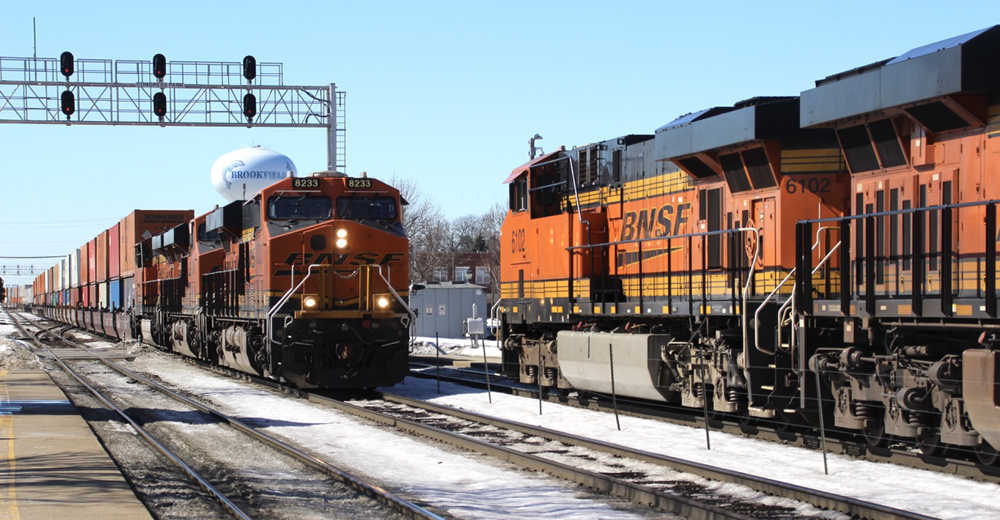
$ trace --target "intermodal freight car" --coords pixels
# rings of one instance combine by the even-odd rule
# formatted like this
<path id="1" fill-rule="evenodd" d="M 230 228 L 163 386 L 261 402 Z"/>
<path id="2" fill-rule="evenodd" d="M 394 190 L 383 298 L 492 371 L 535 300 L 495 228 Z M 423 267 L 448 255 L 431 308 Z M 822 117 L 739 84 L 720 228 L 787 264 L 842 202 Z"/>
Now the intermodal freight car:
<path id="1" fill-rule="evenodd" d="M 751 99 L 731 107 L 716 107 L 682 116 L 648 135 L 631 135 L 547 154 L 517 168 L 508 176 L 510 209 L 502 229 L 501 300 L 497 306 L 504 342 L 504 368 L 521 381 L 555 389 L 611 393 L 730 413 L 746 421 L 764 418 L 786 425 L 815 425 L 825 413 L 837 427 L 862 434 L 874 446 L 892 439 L 911 441 L 927 454 L 946 446 L 973 448 L 983 464 L 995 464 L 1000 443 L 1000 365 L 997 305 L 997 201 L 1000 197 L 1000 74 L 992 61 L 1000 50 L 1000 25 L 916 49 L 901 56 L 825 78 L 799 97 Z"/>
<path id="2" fill-rule="evenodd" d="M 408 241 L 402 222 L 399 191 L 371 177 L 351 178 L 334 172 L 321 172 L 308 177 L 282 179 L 246 201 L 236 201 L 195 218 L 193 211 L 159 211 L 137 210 L 35 279 L 35 312 L 113 337 L 138 340 L 211 363 L 305 387 L 354 388 L 393 385 L 402 379 L 407 371 L 408 327 L 412 315 L 408 305 Z"/>

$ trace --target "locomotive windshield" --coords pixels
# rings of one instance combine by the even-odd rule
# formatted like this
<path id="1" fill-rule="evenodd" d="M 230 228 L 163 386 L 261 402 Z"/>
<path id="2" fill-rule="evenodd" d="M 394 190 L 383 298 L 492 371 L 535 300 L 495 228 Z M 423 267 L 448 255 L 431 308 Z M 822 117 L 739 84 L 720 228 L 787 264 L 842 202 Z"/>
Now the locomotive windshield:
<path id="1" fill-rule="evenodd" d="M 341 197 L 337 199 L 337 214 L 339 219 L 360 220 L 395 220 L 397 217 L 397 205 L 395 199 L 388 197 Z"/>
<path id="2" fill-rule="evenodd" d="M 287 196 L 280 195 L 269 198 L 267 213 L 269 220 L 326 220 L 332 216 L 332 202 L 330 198 L 325 196 Z"/>

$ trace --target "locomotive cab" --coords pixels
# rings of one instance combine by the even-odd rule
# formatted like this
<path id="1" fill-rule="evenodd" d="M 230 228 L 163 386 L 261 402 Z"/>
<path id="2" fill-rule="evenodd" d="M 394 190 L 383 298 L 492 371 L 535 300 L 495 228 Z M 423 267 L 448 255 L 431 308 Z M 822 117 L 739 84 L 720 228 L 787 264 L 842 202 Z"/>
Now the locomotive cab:
<path id="1" fill-rule="evenodd" d="M 253 245 L 246 253 L 249 275 L 247 299 L 253 304 L 256 316 L 263 319 L 263 342 L 270 345 L 269 369 L 302 387 L 317 386 L 368 386 L 394 385 L 407 371 L 408 325 L 412 316 L 408 304 L 408 240 L 401 221 L 399 192 L 374 178 L 353 178 L 334 173 L 320 173 L 310 177 L 285 179 L 263 190 L 257 198 L 261 225 L 256 229 L 244 228 L 244 240 Z"/>

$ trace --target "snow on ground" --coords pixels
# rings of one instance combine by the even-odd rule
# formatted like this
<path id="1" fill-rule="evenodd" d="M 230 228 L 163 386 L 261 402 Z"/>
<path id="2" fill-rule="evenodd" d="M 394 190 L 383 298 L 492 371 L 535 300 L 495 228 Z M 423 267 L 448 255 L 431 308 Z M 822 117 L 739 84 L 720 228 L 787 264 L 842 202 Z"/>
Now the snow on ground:
<path id="1" fill-rule="evenodd" d="M 322 406 L 261 389 L 256 386 L 203 371 L 158 354 L 154 353 L 136 358 L 135 366 L 214 403 L 231 415 L 256 425 L 265 431 L 301 446 L 327 461 L 379 480 L 384 487 L 401 489 L 408 495 L 416 495 L 458 517 L 494 519 L 525 518 L 640 518 L 636 514 L 615 509 L 606 503 L 610 498 L 593 499 L 592 495 L 582 495 L 577 487 L 547 476 L 516 470 L 484 457 L 455 452 Z"/>
<path id="2" fill-rule="evenodd" d="M 490 358 L 500 358 L 501 352 L 497 340 L 479 340 L 478 346 L 474 346 L 470 338 L 459 339 L 424 337 L 415 337 L 412 343 L 410 352 L 415 355 L 432 356 L 439 354 L 443 356 L 452 355 L 473 357 L 480 360 L 483 358 L 483 343 L 485 342 L 486 355 Z"/>
<path id="3" fill-rule="evenodd" d="M 5 322 L 0 324 L 0 370 L 37 370 L 43 368 L 37 359 L 24 345 L 20 345 L 18 341 L 8 339 L 18 331 L 13 324 L 9 324 Z"/>
<path id="4" fill-rule="evenodd" d="M 822 454 L 818 451 L 747 438 L 715 431 L 711 432 L 711 450 L 706 450 L 705 431 L 701 429 L 621 415 L 622 431 L 617 431 L 614 414 L 574 408 L 554 403 L 543 403 L 541 417 L 537 400 L 494 393 L 490 405 L 486 392 L 441 382 L 441 396 L 436 393 L 437 382 L 429 379 L 407 378 L 403 383 L 385 391 L 584 436 L 630 447 L 690 460 L 805 486 L 944 519 L 1000 518 L 1000 485 L 973 481 L 964 478 L 883 463 L 872 462 L 829 454 L 829 476 L 823 474 Z"/>

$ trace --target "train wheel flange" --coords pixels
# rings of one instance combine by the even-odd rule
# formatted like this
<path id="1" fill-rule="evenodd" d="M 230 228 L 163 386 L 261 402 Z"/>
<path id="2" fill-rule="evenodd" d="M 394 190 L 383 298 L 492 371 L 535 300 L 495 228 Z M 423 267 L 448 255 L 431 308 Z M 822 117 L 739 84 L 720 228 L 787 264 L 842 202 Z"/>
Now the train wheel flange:
<path id="1" fill-rule="evenodd" d="M 867 419 L 863 429 L 863 435 L 867 444 L 872 447 L 883 447 L 887 445 L 888 441 L 888 437 L 885 433 L 885 428 L 881 419 Z"/>
<path id="2" fill-rule="evenodd" d="M 932 428 L 923 428 L 917 437 L 916 444 L 922 455 L 927 456 L 936 456 L 941 455 L 944 451 L 946 447 L 942 444 L 939 430 Z"/>
<path id="3" fill-rule="evenodd" d="M 1000 455 L 997 450 L 987 443 L 982 441 L 980 444 L 976 446 L 974 450 L 977 458 L 980 463 L 987 466 L 993 466 L 1000 462 Z"/>
<path id="4" fill-rule="evenodd" d="M 744 404 L 740 404 L 737 411 L 737 415 L 740 426 L 750 426 L 756 423 L 756 418 L 750 415 L 749 411 L 748 406 Z"/>

